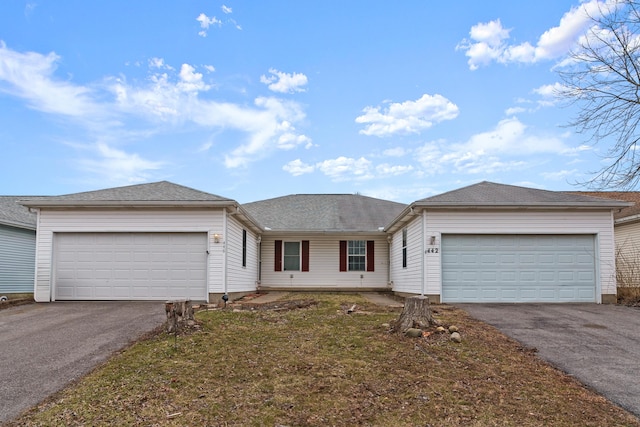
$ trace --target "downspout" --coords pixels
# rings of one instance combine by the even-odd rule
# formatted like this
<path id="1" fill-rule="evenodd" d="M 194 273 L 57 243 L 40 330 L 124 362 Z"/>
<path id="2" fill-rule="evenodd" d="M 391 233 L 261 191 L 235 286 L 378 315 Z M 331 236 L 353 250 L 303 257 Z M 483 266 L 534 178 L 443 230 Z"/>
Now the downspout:
<path id="1" fill-rule="evenodd" d="M 227 217 L 228 213 L 226 208 L 223 208 L 223 222 L 222 226 L 223 230 L 222 235 L 222 269 L 223 291 L 223 299 L 225 302 L 228 300 L 227 271 L 227 247 L 226 243 L 228 238 L 228 230 Z"/>
<path id="2" fill-rule="evenodd" d="M 256 290 L 258 292 L 260 291 L 262 272 L 262 235 L 258 235 L 257 240 L 257 265 L 258 269 L 257 273 Z"/>
<path id="3" fill-rule="evenodd" d="M 421 274 L 421 295 L 423 298 L 425 294 L 426 282 L 427 265 L 426 258 L 425 241 L 426 237 L 426 216 L 424 208 L 422 211 L 422 220 L 421 227 L 422 229 L 421 248 L 422 269 Z"/>

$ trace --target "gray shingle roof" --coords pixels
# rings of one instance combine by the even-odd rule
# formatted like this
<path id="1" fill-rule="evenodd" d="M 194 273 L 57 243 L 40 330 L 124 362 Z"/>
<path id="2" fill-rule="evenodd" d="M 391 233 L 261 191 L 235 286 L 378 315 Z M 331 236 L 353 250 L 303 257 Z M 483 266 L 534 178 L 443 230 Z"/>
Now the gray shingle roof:
<path id="1" fill-rule="evenodd" d="M 572 193 L 587 196 L 610 199 L 621 200 L 634 203 L 634 205 L 630 206 L 614 211 L 614 219 L 619 220 L 640 215 L 640 192 L 628 191 L 629 192 L 606 191 L 592 191 L 590 192 L 570 192 Z"/>
<path id="2" fill-rule="evenodd" d="M 282 231 L 335 232 L 374 232 L 385 226 L 405 208 L 405 204 L 358 195 L 348 194 L 297 194 L 244 204 L 243 208 L 267 230 Z"/>
<path id="3" fill-rule="evenodd" d="M 19 200 L 28 196 L 0 196 L 0 224 L 35 230 L 36 228 L 37 214 L 30 212 L 28 208 L 18 203 Z"/>
<path id="4" fill-rule="evenodd" d="M 148 205 L 152 206 L 165 205 L 212 205 L 231 205 L 236 204 L 233 200 L 165 181 L 121 187 L 42 198 L 27 198 L 20 201 L 27 206 L 72 206 L 81 205 L 86 206 L 109 205 Z"/>
<path id="5" fill-rule="evenodd" d="M 495 183 L 484 181 L 479 183 L 414 202 L 416 206 L 433 207 L 557 207 L 582 207 L 603 208 L 624 207 L 629 206 L 629 202 L 600 198 L 572 193 L 543 190 Z"/>

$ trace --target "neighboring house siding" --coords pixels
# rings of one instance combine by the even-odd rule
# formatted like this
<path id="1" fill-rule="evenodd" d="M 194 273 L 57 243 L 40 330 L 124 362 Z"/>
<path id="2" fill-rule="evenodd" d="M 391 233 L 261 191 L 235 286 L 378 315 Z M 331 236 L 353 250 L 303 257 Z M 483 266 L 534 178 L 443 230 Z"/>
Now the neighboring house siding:
<path id="1" fill-rule="evenodd" d="M 616 258 L 616 262 L 618 282 L 620 286 L 640 286 L 640 222 L 634 222 L 615 226 Z"/>
<path id="2" fill-rule="evenodd" d="M 39 213 L 39 228 L 36 244 L 36 273 L 34 297 L 36 301 L 51 301 L 51 293 L 53 247 L 54 233 L 69 232 L 209 232 L 208 285 L 209 292 L 214 292 L 222 286 L 221 276 L 223 257 L 223 244 L 215 245 L 212 241 L 213 234 L 223 232 L 223 209 L 183 210 L 158 210 L 146 209 L 124 210 L 112 209 L 90 210 L 52 210 L 44 209 Z"/>
<path id="3" fill-rule="evenodd" d="M 420 289 L 423 276 L 423 267 L 424 267 L 422 255 L 423 251 L 422 244 L 422 216 L 415 216 L 413 220 L 395 233 L 394 232 L 391 248 L 391 278 L 393 282 L 393 291 L 401 293 L 415 293 L 415 289 Z M 402 232 L 405 227 L 407 230 L 407 267 L 403 268 L 402 246 L 403 243 Z"/>
<path id="4" fill-rule="evenodd" d="M 262 268 L 261 286 L 267 288 L 271 287 L 280 288 L 372 288 L 388 289 L 389 273 L 389 245 L 385 235 L 358 235 L 340 234 L 338 235 L 317 235 L 263 236 L 261 256 Z M 340 266 L 339 245 L 341 240 L 373 240 L 375 256 L 374 265 L 374 271 L 354 271 L 340 272 Z M 309 240 L 309 271 L 275 271 L 275 240 L 287 242 Z"/>
<path id="5" fill-rule="evenodd" d="M 17 293 L 31 293 L 34 289 L 35 249 L 36 234 L 34 230 L 30 230 L 2 225 L 0 225 L 0 294 Z"/>
<path id="6" fill-rule="evenodd" d="M 596 236 L 596 265 L 598 277 L 597 290 L 599 300 L 599 294 L 616 294 L 613 228 L 610 211 L 578 211 L 566 212 L 532 211 L 437 211 L 422 211 L 425 215 L 425 248 L 431 247 L 428 243 L 429 236 L 436 236 L 435 248 L 440 248 L 441 234 L 590 234 Z M 427 279 L 425 293 L 429 295 L 441 295 L 442 284 L 441 273 L 441 253 L 430 253 L 425 255 L 426 264 L 425 269 Z M 420 294 L 420 280 L 411 279 L 408 275 L 402 275 L 395 266 L 397 262 L 395 243 L 402 230 L 398 230 L 394 236 L 394 267 L 391 279 L 394 283 L 394 291 Z M 411 250 L 420 250 L 421 242 L 415 242 Z M 418 221 L 414 220 L 411 225 Z"/>
<path id="7" fill-rule="evenodd" d="M 225 240 L 227 251 L 227 293 L 255 291 L 258 274 L 257 249 L 258 245 L 257 240 L 257 236 L 245 227 L 237 220 L 233 216 L 229 216 L 227 222 L 227 232 L 228 236 Z M 243 229 L 246 230 L 246 266 L 243 267 L 242 260 Z M 224 292 L 223 288 L 215 291 L 217 293 Z"/>

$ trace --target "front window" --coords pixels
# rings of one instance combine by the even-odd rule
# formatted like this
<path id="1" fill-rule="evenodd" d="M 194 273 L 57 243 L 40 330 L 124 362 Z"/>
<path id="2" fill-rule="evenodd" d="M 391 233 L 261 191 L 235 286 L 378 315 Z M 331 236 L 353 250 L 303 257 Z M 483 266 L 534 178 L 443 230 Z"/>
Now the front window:
<path id="1" fill-rule="evenodd" d="M 284 248 L 283 263 L 285 271 L 300 271 L 300 242 L 284 242 Z"/>
<path id="2" fill-rule="evenodd" d="M 402 230 L 402 264 L 403 268 L 407 268 L 407 230 L 406 228 Z"/>
<path id="3" fill-rule="evenodd" d="M 365 271 L 366 267 L 366 241 L 348 241 L 348 271 Z"/>

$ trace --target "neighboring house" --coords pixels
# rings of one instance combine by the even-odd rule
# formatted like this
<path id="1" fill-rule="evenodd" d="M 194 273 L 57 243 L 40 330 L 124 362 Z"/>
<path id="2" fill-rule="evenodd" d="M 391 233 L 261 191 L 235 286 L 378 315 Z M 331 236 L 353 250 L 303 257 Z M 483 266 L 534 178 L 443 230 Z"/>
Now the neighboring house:
<path id="1" fill-rule="evenodd" d="M 36 224 L 36 215 L 17 202 L 24 196 L 0 196 L 0 295 L 15 293 L 29 293 L 33 292 L 35 261 Z"/>
<path id="2" fill-rule="evenodd" d="M 616 291 L 612 211 L 631 205 L 626 202 L 484 182 L 406 205 L 359 195 L 302 194 L 281 197 L 240 205 L 236 201 L 167 182 L 160 182 L 53 197 L 24 200 L 23 204 L 38 212 L 35 300 L 40 301 L 85 299 L 160 300 L 179 298 L 215 301 L 227 293 L 232 298 L 261 289 L 314 290 L 389 290 L 402 295 L 425 294 L 435 302 L 615 302 Z"/>
<path id="3" fill-rule="evenodd" d="M 613 214 L 614 222 L 614 230 L 616 246 L 616 260 L 618 275 L 617 273 L 618 284 L 625 286 L 636 286 L 640 285 L 640 192 L 620 192 L 612 191 L 610 192 L 574 192 L 577 194 L 608 199 L 622 200 L 633 203 L 633 205 L 614 210 Z"/>

